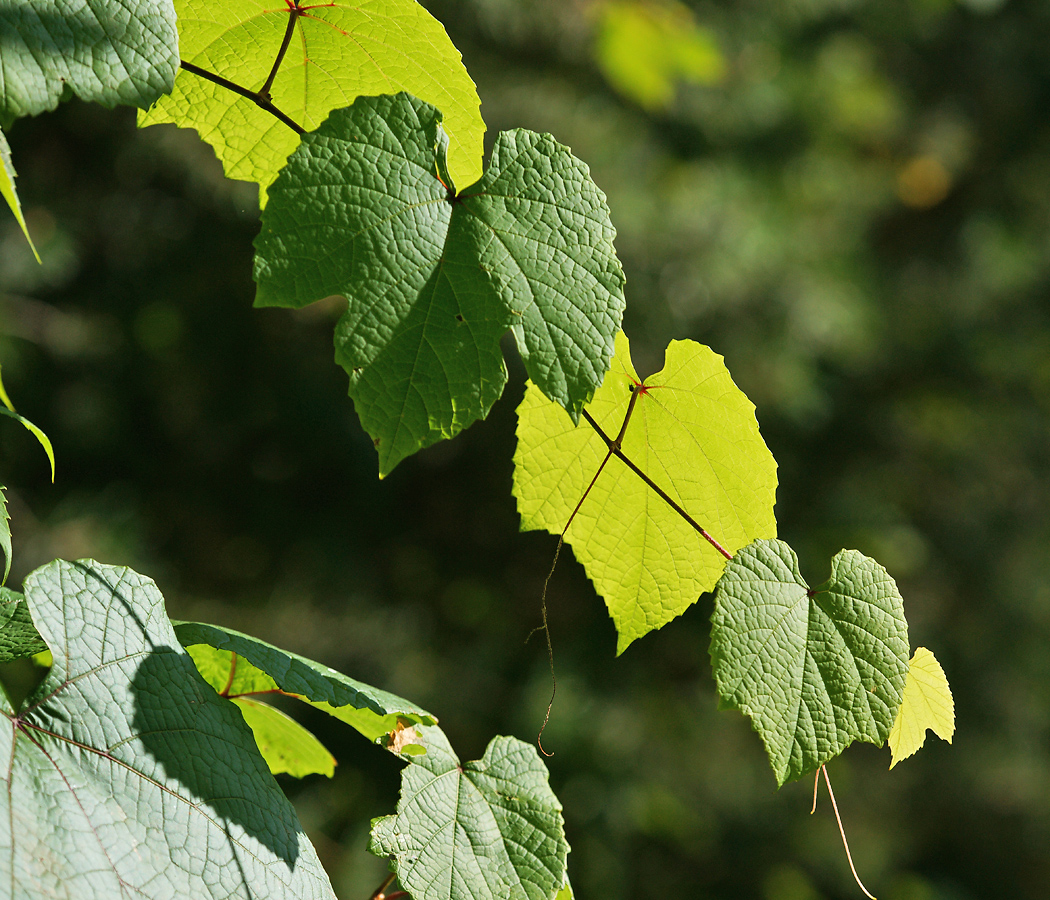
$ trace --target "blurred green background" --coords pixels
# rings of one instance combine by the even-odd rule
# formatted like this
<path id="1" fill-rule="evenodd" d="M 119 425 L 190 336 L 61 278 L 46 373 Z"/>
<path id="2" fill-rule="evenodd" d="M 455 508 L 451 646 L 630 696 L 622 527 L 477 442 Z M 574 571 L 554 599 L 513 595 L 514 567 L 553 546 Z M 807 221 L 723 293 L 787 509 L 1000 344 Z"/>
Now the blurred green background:
<path id="1" fill-rule="evenodd" d="M 608 196 L 628 281 L 626 327 L 642 373 L 658 370 L 668 340 L 689 337 L 713 346 L 751 400 L 780 469 L 777 518 L 812 584 L 823 580 L 838 548 L 858 548 L 886 565 L 904 594 L 913 644 L 933 648 L 953 685 L 959 726 L 953 747 L 929 736 L 926 748 L 888 774 L 889 750 L 857 745 L 830 768 L 860 874 L 880 900 L 1050 897 L 1050 53 L 1050 6 L 1035 0 L 750 0 L 685 4 L 566 0 L 431 0 L 478 85 L 490 134 L 516 126 L 551 132 L 585 161 Z M 519 532 L 511 487 L 514 417 L 524 373 L 507 343 L 512 383 L 487 422 L 404 463 L 383 483 L 331 355 L 336 303 L 300 311 L 252 310 L 251 241 L 259 226 L 254 187 L 227 181 L 195 134 L 162 127 L 135 132 L 133 112 L 71 104 L 8 131 L 27 220 L 45 264 L 36 267 L 11 216 L 0 218 L 0 362 L 11 399 L 54 440 L 59 467 L 54 487 L 34 439 L 11 423 L 0 430 L 0 474 L 9 488 L 15 544 L 13 583 L 54 556 L 128 564 L 158 580 L 174 617 L 219 621 L 304 653 L 431 708 L 465 759 L 478 756 L 495 733 L 535 736 L 551 690 L 543 641 L 529 642 L 555 538 Z M 826 800 L 812 818 L 807 780 L 777 790 L 759 740 L 739 713 L 717 713 L 707 654 L 710 596 L 615 660 L 612 622 L 569 553 L 560 561 L 549 599 L 559 689 L 546 739 L 553 786 L 565 805 L 572 879 L 581 900 L 685 898 L 858 898 Z M 332 720 L 302 715 L 341 761 L 334 779 L 286 783 L 343 900 L 367 899 L 386 870 L 365 852 L 369 819 L 394 809 L 398 764 Z"/>

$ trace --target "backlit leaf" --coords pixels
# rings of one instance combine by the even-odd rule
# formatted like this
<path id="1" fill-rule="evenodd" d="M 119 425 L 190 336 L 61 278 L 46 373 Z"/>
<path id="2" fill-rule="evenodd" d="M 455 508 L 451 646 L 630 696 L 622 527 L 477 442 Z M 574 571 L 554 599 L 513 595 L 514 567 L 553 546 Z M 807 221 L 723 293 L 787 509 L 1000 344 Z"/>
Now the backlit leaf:
<path id="1" fill-rule="evenodd" d="M 230 629 L 203 623 L 177 622 L 174 631 L 185 647 L 203 644 L 225 653 L 210 654 L 195 652 L 195 659 L 201 662 L 202 675 L 219 691 L 230 695 L 259 693 L 273 689 L 296 696 L 353 727 L 371 741 L 379 741 L 400 723 L 433 725 L 437 720 L 434 716 L 401 698 L 357 681 L 329 667 Z M 229 679 L 230 652 L 238 654 L 233 680 Z"/>
<path id="2" fill-rule="evenodd" d="M 449 171 L 457 183 L 468 184 L 480 177 L 484 130 L 476 88 L 442 26 L 415 0 L 340 0 L 330 3 L 302 5 L 289 48 L 269 91 L 274 105 L 308 131 L 314 130 L 333 109 L 349 105 L 357 96 L 408 92 L 442 109 L 450 142 Z M 215 149 L 228 177 L 259 182 L 263 196 L 299 140 L 297 133 L 251 101 L 188 71 L 181 71 L 171 94 L 138 119 L 141 126 L 171 121 L 181 127 L 194 128 Z M 286 3 L 263 0 L 177 0 L 182 59 L 252 90 L 262 89 L 270 73 L 288 26 L 290 12 Z"/>
<path id="3" fill-rule="evenodd" d="M 0 378 L 0 404 L 0 415 L 15 419 L 35 437 L 45 451 L 50 464 L 52 483 L 55 477 L 55 458 L 53 448 L 47 435 L 36 425 L 16 412 L 4 387 Z"/>
<path id="4" fill-rule="evenodd" d="M 510 737 L 494 738 L 480 761 L 461 764 L 439 729 L 422 727 L 420 731 L 428 752 L 403 769 L 401 794 L 396 814 L 373 820 L 370 852 L 388 858 L 400 884 L 417 900 L 554 900 L 564 884 L 567 850 L 560 805 L 548 784 L 548 772 L 534 746 Z"/>
<path id="5" fill-rule="evenodd" d="M 15 118 L 52 110 L 71 92 L 82 99 L 109 107 L 120 104 L 146 107 L 171 88 L 180 62 L 175 12 L 171 0 L 138 0 L 133 4 L 111 0 L 0 0 L 0 121 L 9 122 Z"/>
<path id="6" fill-rule="evenodd" d="M 891 752 L 891 769 L 900 761 L 912 755 L 923 746 L 928 728 L 950 744 L 955 731 L 955 715 L 953 698 L 944 671 L 932 652 L 920 646 L 915 652 L 910 663 L 902 701 L 889 736 Z"/>
<path id="7" fill-rule="evenodd" d="M 288 774 L 299 779 L 315 773 L 333 777 L 336 763 L 335 758 L 314 735 L 285 713 L 267 704 L 245 697 L 238 697 L 232 701 L 240 710 L 246 722 L 252 730 L 257 745 L 272 774 Z"/>
<path id="8" fill-rule="evenodd" d="M 831 579 L 819 588 L 810 589 L 800 575 L 796 553 L 784 542 L 761 540 L 742 550 L 729 562 L 717 588 L 712 619 L 711 656 L 721 708 L 735 708 L 748 715 L 764 743 L 779 785 L 813 771 L 841 752 L 856 739 L 882 745 L 888 737 L 903 694 L 908 665 L 907 625 L 899 592 L 884 568 L 855 550 L 843 550 L 832 559 Z"/>
<path id="9" fill-rule="evenodd" d="M 362 422 L 378 449 L 381 476 L 414 451 L 455 434 L 487 413 L 508 378 L 499 345 L 500 336 L 511 327 L 528 372 L 544 393 L 577 415 L 603 379 L 623 310 L 623 276 L 612 245 L 614 234 L 605 200 L 585 166 L 549 136 L 519 130 L 499 134 L 486 175 L 455 197 L 437 177 L 444 168 L 446 142 L 438 110 L 404 94 L 357 100 L 349 109 L 335 111 L 317 131 L 306 136 L 273 186 L 256 246 L 257 305 L 300 307 L 335 293 L 349 298 L 349 307 L 336 328 L 336 359 L 350 375 L 350 392 Z"/>
<path id="10" fill-rule="evenodd" d="M 674 341 L 667 347 L 664 370 L 645 379 L 645 389 L 638 396 L 621 445 L 625 454 L 731 553 L 759 537 L 775 536 L 776 463 L 760 436 L 752 404 L 734 384 L 719 355 L 693 341 Z M 619 634 L 617 652 L 622 652 L 631 642 L 680 615 L 702 592 L 712 590 L 725 568 L 725 558 L 624 463 L 612 457 L 598 477 L 564 536 L 607 604 Z M 523 529 L 544 529 L 559 535 L 594 477 L 608 448 L 588 422 L 574 422 L 530 384 L 519 408 L 513 488 Z M 620 432 L 630 401 L 641 382 L 632 365 L 628 339 L 619 334 L 611 369 L 587 410 L 611 439 Z"/>
<path id="11" fill-rule="evenodd" d="M 16 173 L 14 168 L 9 145 L 4 134 L 0 130 L 0 192 L 14 215 L 38 263 L 40 263 L 40 257 L 30 236 L 24 219 L 15 186 Z"/>
<path id="12" fill-rule="evenodd" d="M 17 712 L 0 695 L 0 754 L 6 762 L 0 792 L 0 856 L 15 897 L 104 900 L 121 897 L 245 898 L 249 897 L 334 898 L 330 884 L 288 801 L 270 775 L 240 714 L 206 685 L 175 637 L 155 584 L 130 570 L 84 562 L 53 562 L 25 579 L 25 597 L 36 626 L 53 653 L 54 663 L 43 682 Z"/>

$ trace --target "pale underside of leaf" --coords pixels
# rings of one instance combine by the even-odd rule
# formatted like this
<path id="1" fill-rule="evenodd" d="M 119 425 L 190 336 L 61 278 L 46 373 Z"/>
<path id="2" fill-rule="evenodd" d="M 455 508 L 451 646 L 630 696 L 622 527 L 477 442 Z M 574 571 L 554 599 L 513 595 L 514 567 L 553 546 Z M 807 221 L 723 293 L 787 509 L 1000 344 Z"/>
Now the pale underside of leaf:
<path id="1" fill-rule="evenodd" d="M 759 434 L 753 406 L 732 381 L 719 355 L 692 341 L 674 341 L 668 347 L 663 371 L 645 379 L 646 391 L 637 398 L 622 444 L 623 452 L 731 553 L 759 537 L 775 536 L 776 464 Z M 678 616 L 704 592 L 713 589 L 725 566 L 725 557 L 620 460 L 608 460 L 564 536 L 608 606 L 618 632 L 618 653 L 642 636 Z M 608 452 L 604 440 L 583 420 L 578 426 L 530 384 L 520 407 L 513 487 L 523 528 L 561 533 Z M 587 409 L 610 439 L 620 432 L 633 392 L 641 382 L 630 361 L 629 341 L 620 333 L 611 368 Z"/>
<path id="2" fill-rule="evenodd" d="M 0 0 L 0 123 L 54 109 L 69 91 L 87 102 L 97 102 L 110 108 L 118 104 L 146 107 L 172 88 L 179 61 L 175 11 L 170 0 L 139 0 L 134 5 L 108 0 Z"/>
<path id="3" fill-rule="evenodd" d="M 456 433 L 487 414 L 508 378 L 499 345 L 501 334 L 513 328 L 529 373 L 547 395 L 575 413 L 591 397 L 605 371 L 624 306 L 622 273 L 616 259 L 608 208 L 584 165 L 548 136 L 521 131 L 499 135 L 488 172 L 477 185 L 454 197 L 438 178 L 446 146 L 438 110 L 401 93 L 395 97 L 361 98 L 348 110 L 338 110 L 293 153 L 273 188 L 255 250 L 256 305 L 299 307 L 334 294 L 348 297 L 348 310 L 336 327 L 336 359 L 349 373 L 351 394 L 363 425 L 376 444 L 382 477 L 407 455 Z"/>
<path id="4" fill-rule="evenodd" d="M 932 652 L 919 646 L 911 659 L 901 704 L 889 736 L 891 752 L 891 769 L 899 762 L 917 752 L 924 745 L 927 729 L 951 744 L 955 729 L 955 714 L 953 697 L 943 669 Z"/>
<path id="5" fill-rule="evenodd" d="M 817 769 L 856 740 L 884 744 L 901 701 L 908 665 L 907 625 L 899 592 L 884 568 L 856 551 L 841 551 L 833 560 L 831 579 L 819 588 L 811 590 L 799 574 L 797 556 L 782 541 L 759 541 L 736 554 L 719 583 L 712 620 L 711 657 L 721 706 L 745 712 L 762 738 L 779 785 Z"/>
<path id="6" fill-rule="evenodd" d="M 548 773 L 534 746 L 509 737 L 493 738 L 481 760 L 461 765 L 436 728 L 420 728 L 427 753 L 403 771 L 401 795 L 396 814 L 373 821 L 370 850 L 378 856 L 388 857 L 400 884 L 417 900 L 552 900 L 565 884 L 565 866 L 568 848 L 564 837 L 561 806 L 548 785 Z"/>
<path id="7" fill-rule="evenodd" d="M 333 109 L 349 106 L 356 97 L 407 91 L 442 110 L 450 140 L 449 171 L 456 184 L 471 184 L 480 176 L 485 127 L 475 86 L 441 24 L 414 0 L 362 0 L 314 5 L 297 18 L 293 39 L 270 90 L 273 104 L 309 132 L 319 126 Z M 172 93 L 139 119 L 140 126 L 168 122 L 194 129 L 214 148 L 229 178 L 259 182 L 263 205 L 270 184 L 300 140 L 294 131 L 251 101 L 187 71 L 181 71 Z M 177 4 L 183 59 L 251 90 L 260 90 L 269 75 L 289 21 L 287 6 L 262 0 L 179 0 Z"/>
<path id="8" fill-rule="evenodd" d="M 335 900 L 330 884 L 288 801 L 271 777 L 240 714 L 206 685 L 176 639 L 154 582 L 126 569 L 103 566 L 88 560 L 77 563 L 56 562 L 36 571 L 25 580 L 25 597 L 37 628 L 53 652 L 53 665 L 43 683 L 26 701 L 18 715 L 0 697 L 0 757 L 8 761 L 0 787 L 0 859 L 6 859 L 16 900 L 45 897 L 75 900 L 109 900 L 121 896 L 219 898 L 278 897 Z"/>

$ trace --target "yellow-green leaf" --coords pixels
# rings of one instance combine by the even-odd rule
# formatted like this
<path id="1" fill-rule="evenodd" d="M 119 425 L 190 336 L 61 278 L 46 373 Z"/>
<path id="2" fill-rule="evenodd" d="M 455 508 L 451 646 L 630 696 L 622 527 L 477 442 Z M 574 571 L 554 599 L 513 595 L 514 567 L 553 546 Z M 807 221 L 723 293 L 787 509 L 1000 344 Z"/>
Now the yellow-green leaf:
<path id="1" fill-rule="evenodd" d="M 337 2 L 305 6 L 296 19 L 289 48 L 268 91 L 273 104 L 308 132 L 317 128 L 333 109 L 349 106 L 356 97 L 405 91 L 441 109 L 449 141 L 448 170 L 457 185 L 470 185 L 480 177 L 485 126 L 476 89 L 443 26 L 414 0 L 359 0 L 353 3 Z M 297 133 L 254 102 L 184 69 L 176 78 L 174 90 L 138 119 L 141 126 L 169 122 L 195 130 L 214 147 L 228 177 L 259 182 L 264 204 L 267 189 L 299 141 Z M 290 11 L 286 4 L 259 0 L 178 0 L 176 6 L 182 59 L 254 92 L 266 84 L 288 26 Z"/>
<path id="2" fill-rule="evenodd" d="M 286 714 L 267 704 L 245 697 L 233 699 L 253 733 L 258 747 L 271 772 L 275 774 L 284 773 L 299 778 L 312 774 L 322 774 L 328 777 L 333 777 L 336 762 L 335 758 L 314 735 Z"/>
<path id="3" fill-rule="evenodd" d="M 912 755 L 924 745 L 927 728 L 950 744 L 955 730 L 954 702 L 947 679 L 941 666 L 932 652 L 920 646 L 915 652 L 911 660 L 900 708 L 889 735 L 889 743 L 891 750 L 891 769 L 900 761 Z"/>
<path id="4" fill-rule="evenodd" d="M 531 382 L 519 407 L 514 484 L 523 529 L 544 529 L 559 535 L 586 494 L 564 537 L 608 606 L 619 634 L 618 653 L 633 641 L 678 616 L 704 592 L 712 590 L 726 566 L 726 558 L 619 458 L 612 458 L 596 478 L 608 446 L 584 417 L 576 427 L 564 409 L 546 398 Z M 760 435 L 753 405 L 732 381 L 720 355 L 693 341 L 674 341 L 667 347 L 664 370 L 641 381 L 632 366 L 628 339 L 619 333 L 610 370 L 586 411 L 611 439 L 618 434 L 634 396 L 634 408 L 622 441 L 623 454 L 642 470 L 730 554 L 760 537 L 775 537 L 776 463 Z"/>
<path id="5" fill-rule="evenodd" d="M 29 234 L 21 209 L 15 186 L 16 173 L 14 168 L 8 143 L 2 131 L 0 131 L 0 194 L 4 198 L 19 224 L 38 263 L 42 262 Z"/>

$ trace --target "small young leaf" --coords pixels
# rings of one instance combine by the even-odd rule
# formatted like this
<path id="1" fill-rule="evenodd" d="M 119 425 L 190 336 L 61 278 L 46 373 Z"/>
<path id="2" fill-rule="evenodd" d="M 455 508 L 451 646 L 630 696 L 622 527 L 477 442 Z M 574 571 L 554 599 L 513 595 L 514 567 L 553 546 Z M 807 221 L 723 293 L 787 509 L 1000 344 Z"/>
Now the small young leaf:
<path id="1" fill-rule="evenodd" d="M 567 850 L 560 804 L 548 785 L 548 773 L 535 747 L 511 737 L 494 738 L 480 761 L 461 764 L 438 728 L 419 728 L 428 752 L 403 769 L 401 795 L 395 815 L 373 820 L 370 851 L 379 857 L 390 857 L 399 882 L 416 900 L 553 900 L 565 884 Z"/>
<path id="2" fill-rule="evenodd" d="M 293 810 L 265 766 L 243 717 L 204 683 L 174 634 L 154 582 L 126 569 L 89 562 L 53 562 L 25 579 L 25 599 L 40 632 L 55 657 L 52 669 L 17 714 L 0 695 L 0 755 L 6 762 L 0 780 L 0 846 L 4 847 L 5 882 L 16 887 L 15 897 L 61 900 L 111 900 L 115 897 L 181 897 L 208 900 L 241 896 L 335 900 L 329 881 Z"/>
<path id="3" fill-rule="evenodd" d="M 302 4 L 306 11 L 296 17 L 291 44 L 268 91 L 274 105 L 308 131 L 315 129 L 333 109 L 347 105 L 357 96 L 406 91 L 444 110 L 450 142 L 449 170 L 458 183 L 468 184 L 480 177 L 485 127 L 476 88 L 442 25 L 414 0 L 359 0 L 353 3 Z M 294 131 L 251 101 L 193 73 L 181 71 L 172 93 L 139 118 L 140 126 L 168 122 L 197 130 L 214 148 L 229 178 L 259 182 L 264 205 L 268 188 L 300 139 Z M 267 81 L 288 26 L 290 11 L 286 4 L 247 0 L 177 0 L 182 59 L 255 92 Z"/>
<path id="4" fill-rule="evenodd" d="M 120 103 L 145 108 L 171 89 L 180 63 L 175 13 L 171 0 L 139 0 L 133 5 L 107 0 L 0 0 L 0 122 L 55 109 L 69 90 L 83 100 L 111 107 Z"/>
<path id="5" fill-rule="evenodd" d="M 33 656 L 47 650 L 47 646 L 37 631 L 34 625 L 23 595 L 0 586 L 0 663 Z"/>
<path id="6" fill-rule="evenodd" d="M 16 173 L 14 168 L 9 145 L 4 134 L 0 130 L 0 193 L 4 198 L 15 217 L 38 263 L 42 262 L 29 234 L 22 212 L 15 186 Z"/>
<path id="7" fill-rule="evenodd" d="M 447 144 L 438 110 L 406 94 L 358 99 L 351 107 L 335 111 L 317 131 L 306 135 L 273 185 L 255 249 L 256 306 L 301 307 L 335 293 L 349 298 L 349 307 L 336 328 L 336 359 L 350 375 L 350 392 L 364 427 L 377 445 L 381 477 L 415 451 L 456 433 L 487 414 L 508 379 L 498 340 L 512 328 L 528 372 L 544 393 L 576 415 L 602 381 L 623 312 L 623 276 L 612 245 L 614 233 L 604 197 L 581 162 L 549 136 L 519 130 L 498 136 L 488 171 L 481 180 L 456 196 L 439 179 Z"/>
<path id="8" fill-rule="evenodd" d="M 586 410 L 611 438 L 619 433 L 632 397 L 636 397 L 621 450 L 731 553 L 756 538 L 775 536 L 776 463 L 759 434 L 753 405 L 734 384 L 720 356 L 693 341 L 673 341 L 667 349 L 664 370 L 646 379 L 644 392 L 636 395 L 640 382 L 631 362 L 629 340 L 620 332 L 611 368 Z M 612 458 L 601 472 L 564 536 L 607 604 L 619 634 L 617 652 L 681 614 L 702 592 L 712 590 L 725 567 L 725 558 L 621 460 Z M 531 383 L 519 408 L 513 489 L 523 528 L 561 533 L 607 454 L 607 445 L 589 423 L 574 424 L 561 408 L 547 401 Z"/>
<path id="9" fill-rule="evenodd" d="M 913 655 L 909 667 L 901 704 L 889 735 L 889 742 L 891 750 L 891 769 L 900 761 L 912 755 L 924 745 L 927 729 L 933 730 L 935 734 L 950 744 L 955 731 L 955 715 L 953 698 L 944 671 L 932 652 L 920 646 Z"/>
<path id="10" fill-rule="evenodd" d="M 716 591 L 710 650 L 721 708 L 735 708 L 748 715 L 764 743 L 779 785 L 819 768 L 857 739 L 881 745 L 886 741 L 901 701 L 908 669 L 907 624 L 899 591 L 884 568 L 858 552 L 843 550 L 833 558 L 830 581 L 812 590 L 801 577 L 795 552 L 784 542 L 761 540 L 740 551 L 727 566 Z"/>
<path id="11" fill-rule="evenodd" d="M 43 448 L 49 460 L 51 469 L 51 479 L 54 483 L 55 473 L 55 456 L 50 440 L 42 430 L 30 421 L 17 413 L 14 408 L 0 378 L 0 404 L 0 414 L 14 419 L 23 425 L 37 440 Z"/>
<path id="12" fill-rule="evenodd" d="M 220 692 L 231 694 L 276 690 L 296 696 L 353 727 L 371 741 L 379 741 L 401 722 L 434 725 L 436 717 L 397 696 L 354 680 L 328 667 L 233 630 L 202 623 L 176 622 L 175 633 L 185 647 L 203 644 L 227 653 L 222 655 L 195 653 L 195 659 L 208 661 L 202 668 L 202 674 Z M 233 682 L 229 681 L 229 656 L 230 652 L 238 654 Z"/>

